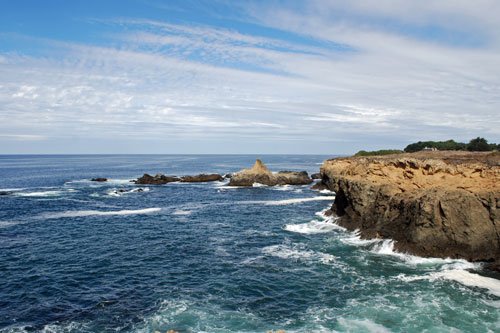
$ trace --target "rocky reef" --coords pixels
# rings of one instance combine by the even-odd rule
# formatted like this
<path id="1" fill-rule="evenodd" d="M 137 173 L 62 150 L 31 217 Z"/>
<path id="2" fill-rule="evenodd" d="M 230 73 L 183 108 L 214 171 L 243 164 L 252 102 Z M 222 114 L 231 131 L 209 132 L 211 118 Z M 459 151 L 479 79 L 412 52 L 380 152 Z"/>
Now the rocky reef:
<path id="1" fill-rule="evenodd" d="M 155 176 L 154 177 L 148 174 L 145 174 L 141 177 L 135 181 L 135 184 L 139 184 L 144 185 L 142 184 L 155 185 L 161 185 L 166 184 L 172 182 L 180 181 L 181 179 L 177 177 L 169 177 L 163 174 L 160 173 Z"/>
<path id="2" fill-rule="evenodd" d="M 181 182 L 204 182 L 221 181 L 225 178 L 218 174 L 198 174 L 200 175 L 192 176 L 186 176 L 182 177 Z"/>
<path id="3" fill-rule="evenodd" d="M 312 183 L 313 181 L 309 176 L 306 171 L 297 172 L 293 171 L 281 171 L 273 174 L 263 163 L 260 159 L 257 159 L 254 165 L 251 169 L 244 169 L 232 175 L 229 185 L 232 186 L 251 186 L 255 183 L 258 183 L 270 186 L 281 185 L 304 185 Z"/>
<path id="4" fill-rule="evenodd" d="M 148 174 L 144 174 L 143 176 L 133 182 L 136 184 L 161 185 L 173 182 L 180 182 L 193 183 L 204 182 L 221 181 L 225 178 L 218 174 L 201 174 L 193 176 L 185 176 L 181 178 L 177 177 L 169 176 L 163 175 L 165 174 L 158 173 L 155 177 Z"/>
<path id="5" fill-rule="evenodd" d="M 339 158 L 326 161 L 321 168 L 322 184 L 337 194 L 331 210 L 340 217 L 338 223 L 350 230 L 358 229 L 362 238 L 386 238 L 394 240 L 396 250 L 425 257 L 462 258 L 472 261 L 496 262 L 497 268 L 500 261 L 500 153 L 449 152 L 425 152 L 374 157 L 357 157 Z"/>

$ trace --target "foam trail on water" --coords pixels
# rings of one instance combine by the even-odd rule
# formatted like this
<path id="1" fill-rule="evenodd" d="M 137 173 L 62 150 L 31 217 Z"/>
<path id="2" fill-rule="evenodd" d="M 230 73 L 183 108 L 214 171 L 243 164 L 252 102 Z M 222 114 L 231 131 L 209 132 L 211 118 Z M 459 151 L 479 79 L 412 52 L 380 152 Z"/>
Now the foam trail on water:
<path id="1" fill-rule="evenodd" d="M 85 210 L 80 211 L 69 211 L 47 215 L 46 214 L 45 218 L 49 219 L 69 217 L 74 217 L 97 216 L 121 215 L 145 214 L 157 212 L 161 210 L 161 208 L 146 208 L 148 209 L 130 210 L 108 211 Z"/>
<path id="2" fill-rule="evenodd" d="M 325 189 L 320 191 L 321 194 L 330 195 L 335 195 L 335 192 Z"/>
<path id="3" fill-rule="evenodd" d="M 330 254 L 299 248 L 295 246 L 283 245 L 271 245 L 273 246 L 268 246 L 262 249 L 262 254 L 277 257 L 284 259 L 304 260 L 309 261 L 318 261 L 324 264 L 330 264 L 338 258 Z"/>
<path id="4" fill-rule="evenodd" d="M 399 275 L 398 279 L 408 282 L 423 280 L 434 281 L 438 279 L 443 279 L 455 281 L 463 285 L 470 287 L 476 287 L 480 288 L 485 289 L 490 293 L 496 296 L 500 297 L 500 280 L 492 278 L 486 277 L 461 269 L 449 269 L 433 273 L 423 276 L 414 276 L 408 277 L 403 274 Z"/>
<path id="5" fill-rule="evenodd" d="M 314 201 L 320 201 L 327 200 L 331 201 L 335 199 L 332 197 L 320 196 L 322 197 L 302 198 L 291 199 L 272 201 L 242 201 L 238 203 L 241 204 L 255 204 L 274 205 L 285 205 L 298 203 Z"/>
<path id="6" fill-rule="evenodd" d="M 371 251 L 378 254 L 394 256 L 400 259 L 406 263 L 412 265 L 426 266 L 443 265 L 443 269 L 478 269 L 482 264 L 469 262 L 463 259 L 439 258 L 426 258 L 408 254 L 404 253 L 396 252 L 394 249 L 394 240 L 384 239 L 386 240 L 377 240 Z"/>
<path id="7" fill-rule="evenodd" d="M 15 193 L 16 196 L 29 197 L 41 197 L 54 196 L 58 196 L 62 194 L 64 192 L 62 191 L 38 191 L 40 192 L 35 192 L 19 193 Z"/>
<path id="8" fill-rule="evenodd" d="M 313 221 L 307 223 L 301 224 L 293 224 L 285 225 L 284 230 L 292 232 L 300 233 L 305 234 L 313 234 L 326 233 L 330 232 L 334 230 L 340 230 L 340 227 L 330 222 L 320 221 L 313 220 Z"/>

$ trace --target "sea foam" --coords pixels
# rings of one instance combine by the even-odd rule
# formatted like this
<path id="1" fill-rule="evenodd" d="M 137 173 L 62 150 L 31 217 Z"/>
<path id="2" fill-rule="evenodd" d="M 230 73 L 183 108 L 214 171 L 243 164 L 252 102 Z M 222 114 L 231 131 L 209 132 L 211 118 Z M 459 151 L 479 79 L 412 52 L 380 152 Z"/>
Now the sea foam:
<path id="1" fill-rule="evenodd" d="M 286 205 L 305 202 L 329 200 L 330 201 L 334 200 L 334 198 L 332 197 L 320 196 L 321 197 L 303 198 L 299 198 L 282 200 L 270 201 L 241 201 L 238 203 L 243 204 L 255 204 L 274 205 Z"/>
<path id="2" fill-rule="evenodd" d="M 318 261 L 324 264 L 330 264 L 338 258 L 330 254 L 315 251 L 302 248 L 297 246 L 293 246 L 285 244 L 276 245 L 268 246 L 262 249 L 262 254 L 277 257 L 284 259 L 302 260 L 309 261 Z"/>
<path id="3" fill-rule="evenodd" d="M 339 230 L 344 229 L 331 222 L 327 221 L 321 221 L 313 220 L 309 222 L 301 224 L 291 224 L 285 225 L 284 230 L 303 234 L 315 234 L 326 233 L 330 232 L 334 230 Z"/>
<path id="4" fill-rule="evenodd" d="M 108 211 L 82 210 L 78 211 L 68 211 L 59 213 L 49 214 L 44 217 L 48 219 L 71 217 L 75 217 L 96 216 L 121 215 L 147 214 L 157 212 L 161 210 L 161 208 L 146 208 L 148 209 L 130 210 Z"/>

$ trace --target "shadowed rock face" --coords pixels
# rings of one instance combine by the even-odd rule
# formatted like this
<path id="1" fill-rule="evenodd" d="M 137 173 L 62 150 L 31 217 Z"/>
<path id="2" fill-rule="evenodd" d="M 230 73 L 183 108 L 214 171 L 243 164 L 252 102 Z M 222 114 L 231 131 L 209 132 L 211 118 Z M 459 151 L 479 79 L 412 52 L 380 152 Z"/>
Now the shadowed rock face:
<path id="1" fill-rule="evenodd" d="M 221 181 L 224 179 L 221 175 L 217 174 L 198 174 L 200 175 L 192 176 L 184 176 L 181 180 L 181 182 L 204 182 Z"/>
<path id="2" fill-rule="evenodd" d="M 165 184 L 172 182 L 180 181 L 182 179 L 175 177 L 168 177 L 162 174 L 158 174 L 154 177 L 148 174 L 144 174 L 143 176 L 135 181 L 135 184 L 137 184 L 160 185 Z"/>
<path id="3" fill-rule="evenodd" d="M 254 165 L 251 169 L 245 169 L 233 174 L 229 186 L 251 186 L 255 183 L 258 183 L 270 186 L 281 185 L 302 185 L 309 184 L 313 181 L 308 175 L 306 171 L 299 172 L 289 171 L 282 171 L 275 173 L 270 172 L 260 159 L 257 159 Z"/>
<path id="4" fill-rule="evenodd" d="M 500 259 L 500 167 L 488 161 L 484 153 L 454 152 L 440 152 L 431 156 L 419 154 L 412 155 L 365 158 L 342 158 L 326 161 L 321 168 L 322 182 L 337 194 L 332 210 L 341 217 L 338 223 L 350 230 L 359 229 L 362 237 L 367 238 L 380 237 L 394 239 L 396 249 L 421 256 L 461 258 L 473 261 L 494 261 Z"/>

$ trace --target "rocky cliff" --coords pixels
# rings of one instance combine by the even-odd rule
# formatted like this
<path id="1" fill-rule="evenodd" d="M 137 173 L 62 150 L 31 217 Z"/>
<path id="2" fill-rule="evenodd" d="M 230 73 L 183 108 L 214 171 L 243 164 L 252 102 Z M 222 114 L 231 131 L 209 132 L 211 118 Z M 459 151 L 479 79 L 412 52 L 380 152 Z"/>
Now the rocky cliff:
<path id="1" fill-rule="evenodd" d="M 361 236 L 365 238 L 389 238 L 395 240 L 395 248 L 400 251 L 428 257 L 441 257 L 462 258 L 473 261 L 500 261 L 500 153 L 442 152 L 421 152 L 422 153 L 392 155 L 380 157 L 359 157 L 339 158 L 326 161 L 321 168 L 322 183 L 337 194 L 331 210 L 341 217 L 338 223 L 350 230 L 359 229 Z"/>

